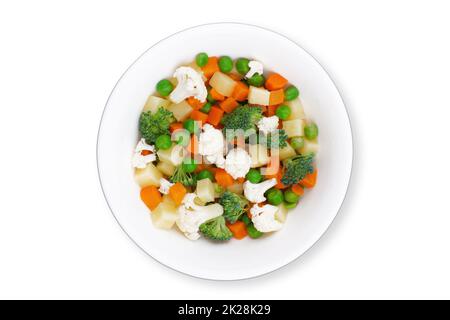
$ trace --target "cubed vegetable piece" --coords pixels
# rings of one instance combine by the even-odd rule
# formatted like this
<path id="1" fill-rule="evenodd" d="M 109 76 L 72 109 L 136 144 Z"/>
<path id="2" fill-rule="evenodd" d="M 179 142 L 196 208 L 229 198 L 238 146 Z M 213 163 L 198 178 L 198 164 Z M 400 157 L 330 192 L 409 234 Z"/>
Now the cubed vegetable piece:
<path id="1" fill-rule="evenodd" d="M 295 150 L 296 149 L 293 149 L 291 145 L 288 142 L 287 146 L 279 150 L 279 154 L 280 160 L 283 160 L 296 156 L 297 154 Z"/>
<path id="2" fill-rule="evenodd" d="M 215 126 L 219 125 L 223 117 L 224 113 L 224 112 L 221 108 L 213 107 L 212 106 L 210 113 L 208 114 L 208 118 L 207 122 L 214 126 Z"/>
<path id="3" fill-rule="evenodd" d="M 195 110 L 199 110 L 205 105 L 206 101 L 204 102 L 202 102 L 198 100 L 194 97 L 190 97 L 186 99 L 186 102 Z"/>
<path id="4" fill-rule="evenodd" d="M 216 57 L 209 57 L 207 64 L 203 67 L 202 68 L 203 73 L 206 78 L 208 79 L 212 77 L 213 75 L 214 74 L 219 71 L 218 58 Z"/>
<path id="5" fill-rule="evenodd" d="M 209 179 L 204 179 L 197 182 L 197 188 L 196 193 L 199 199 L 206 203 L 215 201 L 214 200 L 214 196 L 215 192 L 213 182 Z"/>
<path id="6" fill-rule="evenodd" d="M 272 105 L 278 105 L 283 103 L 284 101 L 284 90 L 280 89 L 281 90 L 270 91 L 270 95 L 269 104 Z"/>
<path id="7" fill-rule="evenodd" d="M 150 210 L 155 210 L 157 207 L 162 201 L 162 197 L 157 187 L 153 186 L 150 186 L 142 188 L 140 193 L 141 199 Z"/>
<path id="8" fill-rule="evenodd" d="M 156 228 L 163 229 L 167 230 L 172 228 L 178 218 L 178 212 L 177 208 L 171 199 L 167 196 L 163 197 L 163 202 L 160 203 L 157 208 L 153 211 L 151 216 L 153 224 Z"/>
<path id="9" fill-rule="evenodd" d="M 297 119 L 293 120 L 283 121 L 283 128 L 288 136 L 289 138 L 296 137 L 302 137 L 304 134 L 304 121 L 301 119 Z"/>
<path id="10" fill-rule="evenodd" d="M 226 188 L 234 184 L 234 180 L 232 176 L 228 174 L 225 170 L 221 169 L 217 169 L 215 173 L 215 179 L 218 185 L 219 185 L 222 187 Z"/>
<path id="11" fill-rule="evenodd" d="M 180 182 L 176 182 L 169 190 L 169 195 L 171 199 L 172 199 L 176 206 L 180 206 L 187 192 L 187 189 Z"/>
<path id="12" fill-rule="evenodd" d="M 228 191 L 238 194 L 243 194 L 244 190 L 243 184 L 238 182 L 236 182 L 227 188 Z"/>
<path id="13" fill-rule="evenodd" d="M 157 165 L 157 169 L 165 175 L 167 176 L 171 176 L 174 174 L 175 170 L 176 167 L 170 163 L 161 161 Z"/>
<path id="14" fill-rule="evenodd" d="M 247 100 L 249 91 L 249 87 L 244 83 L 240 81 L 239 80 L 236 84 L 236 85 L 232 94 L 232 96 L 235 100 L 239 101 L 243 101 Z"/>
<path id="15" fill-rule="evenodd" d="M 263 88 L 253 87 L 255 86 L 250 86 L 249 89 L 248 100 L 249 104 L 259 105 L 268 106 L 270 103 L 270 91 L 267 90 Z"/>
<path id="16" fill-rule="evenodd" d="M 208 119 L 208 114 L 202 112 L 197 110 L 194 110 L 191 114 L 190 118 L 194 120 L 202 123 L 203 125 Z"/>
<path id="17" fill-rule="evenodd" d="M 227 99 L 223 101 L 219 104 L 222 109 L 227 113 L 230 113 L 234 111 L 239 104 L 233 97 L 228 97 Z"/>
<path id="18" fill-rule="evenodd" d="M 267 165 L 270 161 L 270 159 L 268 151 L 266 147 L 262 145 L 257 144 L 255 145 L 250 145 L 249 148 L 249 154 L 251 158 L 252 162 L 251 168 L 255 168 L 260 167 Z"/>
<path id="19" fill-rule="evenodd" d="M 173 104 L 167 107 L 168 110 L 171 111 L 178 122 L 182 122 L 187 119 L 190 115 L 192 113 L 193 109 L 188 103 L 186 100 L 184 100 L 177 104 Z"/>
<path id="20" fill-rule="evenodd" d="M 151 111 L 151 113 L 156 113 L 157 111 L 160 107 L 164 108 L 168 108 L 171 102 L 165 99 L 151 95 L 148 98 L 143 109 L 143 112 Z"/>
<path id="21" fill-rule="evenodd" d="M 305 154 L 304 155 L 311 153 L 317 154 L 319 151 L 319 143 L 318 145 L 317 141 L 313 141 L 307 140 L 305 139 L 303 148 L 301 150 L 301 154 Z"/>
<path id="22" fill-rule="evenodd" d="M 151 163 L 149 163 L 146 167 L 141 169 L 137 168 L 135 172 L 135 179 L 138 184 L 142 188 L 150 186 L 154 186 L 159 187 L 160 185 L 160 179 L 163 177 L 161 172 Z"/>
<path id="23" fill-rule="evenodd" d="M 318 173 L 317 169 L 312 173 L 308 174 L 301 180 L 299 184 L 304 187 L 307 188 L 312 188 L 316 185 Z"/>
<path id="24" fill-rule="evenodd" d="M 305 119 L 305 115 L 304 108 L 300 99 L 301 98 L 297 98 L 291 101 L 287 101 L 285 104 L 289 106 L 291 109 L 291 114 L 288 120 L 301 119 Z"/>
<path id="25" fill-rule="evenodd" d="M 267 79 L 265 83 L 265 87 L 269 90 L 276 90 L 283 89 L 284 87 L 288 82 L 288 80 L 284 78 L 284 77 L 277 73 L 272 73 Z"/>
<path id="26" fill-rule="evenodd" d="M 282 204 L 278 206 L 278 210 L 275 215 L 275 219 L 282 223 L 286 223 L 285 222 L 287 218 L 288 210 L 285 206 L 286 205 Z"/>
<path id="27" fill-rule="evenodd" d="M 236 81 L 227 75 L 221 72 L 216 72 L 212 77 L 209 82 L 210 86 L 215 89 L 218 93 L 226 97 L 230 97 L 232 94 L 236 85 Z"/>
<path id="28" fill-rule="evenodd" d="M 183 147 L 180 145 L 172 145 L 172 147 L 167 150 L 159 150 L 157 153 L 158 156 L 160 161 L 169 163 L 171 165 L 176 167 L 180 165 L 183 161 L 185 155 L 185 151 Z"/>

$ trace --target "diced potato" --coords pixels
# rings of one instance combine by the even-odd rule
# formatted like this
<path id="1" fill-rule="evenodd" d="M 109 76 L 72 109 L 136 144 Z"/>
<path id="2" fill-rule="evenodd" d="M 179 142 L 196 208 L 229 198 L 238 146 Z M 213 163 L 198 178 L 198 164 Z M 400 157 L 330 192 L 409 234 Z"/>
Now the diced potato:
<path id="1" fill-rule="evenodd" d="M 288 120 L 300 119 L 304 119 L 306 118 L 305 115 L 304 108 L 300 99 L 301 98 L 297 98 L 291 101 L 287 101 L 286 104 L 287 105 L 289 106 L 291 110 L 291 114 Z"/>
<path id="2" fill-rule="evenodd" d="M 275 215 L 275 219 L 282 223 L 286 222 L 288 211 L 284 205 L 285 204 L 282 204 L 278 206 L 278 210 Z"/>
<path id="3" fill-rule="evenodd" d="M 296 152 L 288 142 L 287 146 L 279 150 L 279 156 L 282 161 L 289 158 L 296 156 L 297 153 Z"/>
<path id="4" fill-rule="evenodd" d="M 283 121 L 283 128 L 288 136 L 288 137 L 292 138 L 293 137 L 303 137 L 304 135 L 304 121 L 301 119 L 297 119 L 293 120 Z"/>
<path id="5" fill-rule="evenodd" d="M 319 150 L 319 145 L 317 141 L 312 141 L 305 139 L 305 142 L 303 147 L 301 150 L 301 154 L 305 154 L 304 155 L 311 153 L 318 154 Z"/>
<path id="6" fill-rule="evenodd" d="M 202 179 L 204 180 L 199 180 L 197 183 L 197 188 L 196 193 L 200 200 L 206 203 L 215 201 L 214 200 L 214 186 L 211 180 L 209 179 Z"/>
<path id="7" fill-rule="evenodd" d="M 216 90 L 218 92 L 223 95 L 227 97 L 231 96 L 234 90 L 236 83 L 232 78 L 227 75 L 219 71 L 214 73 L 209 82 L 210 86 Z"/>
<path id="8" fill-rule="evenodd" d="M 268 106 L 270 102 L 270 91 L 267 90 L 263 88 L 253 87 L 255 86 L 250 86 L 249 89 L 248 100 L 249 104 Z"/>
<path id="9" fill-rule="evenodd" d="M 169 163 L 170 164 L 175 167 L 179 166 L 182 162 L 184 158 L 185 153 L 185 149 L 180 145 L 173 145 L 170 149 L 164 150 L 159 150 L 157 153 L 158 156 L 160 161 Z"/>
<path id="10" fill-rule="evenodd" d="M 244 188 L 242 183 L 237 183 L 237 182 L 227 188 L 228 190 L 228 191 L 241 195 L 244 193 Z"/>
<path id="11" fill-rule="evenodd" d="M 162 161 L 157 164 L 157 169 L 165 175 L 167 176 L 171 176 L 173 175 L 176 168 L 176 167 L 171 164 L 172 163 L 166 162 L 164 162 Z"/>
<path id="12" fill-rule="evenodd" d="M 191 106 L 188 104 L 186 100 L 184 100 L 177 104 L 173 104 L 167 107 L 168 110 L 171 111 L 178 122 L 181 122 L 185 120 L 189 117 L 193 110 Z"/>
<path id="13" fill-rule="evenodd" d="M 160 180 L 163 176 L 161 172 L 151 163 L 149 163 L 146 167 L 142 169 L 138 168 L 136 169 L 135 174 L 135 179 L 141 188 L 149 186 L 154 186 L 159 187 L 160 185 Z"/>
<path id="14" fill-rule="evenodd" d="M 178 217 L 178 211 L 175 205 L 172 200 L 168 197 L 164 197 L 163 200 L 156 209 L 152 212 L 151 216 L 153 224 L 156 228 L 163 229 L 171 229 L 175 223 Z"/>
<path id="15" fill-rule="evenodd" d="M 252 164 L 251 167 L 254 168 L 261 167 L 268 164 L 270 160 L 267 148 L 266 147 L 261 145 L 256 144 L 254 145 L 250 145 L 249 148 L 249 154 L 252 160 Z"/>
<path id="16" fill-rule="evenodd" d="M 150 95 L 147 100 L 145 105 L 143 109 L 143 112 L 151 111 L 152 113 L 156 113 L 157 111 L 160 107 L 165 108 L 166 108 L 170 105 L 170 101 L 167 100 L 162 98 Z"/>

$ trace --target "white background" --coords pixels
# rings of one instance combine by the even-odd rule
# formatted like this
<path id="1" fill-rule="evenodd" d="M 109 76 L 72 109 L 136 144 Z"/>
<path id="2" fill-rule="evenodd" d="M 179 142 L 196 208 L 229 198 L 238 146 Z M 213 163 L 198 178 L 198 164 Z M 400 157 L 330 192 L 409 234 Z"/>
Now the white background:
<path id="1" fill-rule="evenodd" d="M 80 1 L 1 1 L 0 9 L 0 298 L 111 298 L 188 299 L 223 298 L 245 299 L 356 298 L 450 298 L 450 132 L 450 9 L 445 1 L 254 1 Z M 335 81 L 349 110 L 354 132 L 355 158 L 353 177 L 347 199 L 336 221 L 317 245 L 300 259 L 279 271 L 257 279 L 237 282 L 216 282 L 194 279 L 163 267 L 140 251 L 121 230 L 110 213 L 101 192 L 97 175 L 95 153 L 97 129 L 105 102 L 115 83 L 128 66 L 146 49 L 158 40 L 187 27 L 217 21 L 247 22 L 270 28 L 292 38 L 318 59 Z"/>

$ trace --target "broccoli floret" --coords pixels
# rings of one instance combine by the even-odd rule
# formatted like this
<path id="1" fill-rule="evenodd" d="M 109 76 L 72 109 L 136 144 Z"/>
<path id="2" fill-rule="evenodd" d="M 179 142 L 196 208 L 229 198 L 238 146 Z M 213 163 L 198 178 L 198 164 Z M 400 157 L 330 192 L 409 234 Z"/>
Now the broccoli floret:
<path id="1" fill-rule="evenodd" d="M 196 185 L 197 181 L 196 176 L 190 173 L 185 172 L 185 171 L 182 166 L 178 166 L 175 170 L 174 174 L 172 175 L 170 179 L 172 183 L 176 183 L 179 182 L 185 186 L 188 187 L 192 187 Z"/>
<path id="2" fill-rule="evenodd" d="M 154 144 L 159 136 L 164 135 L 170 135 L 170 124 L 175 121 L 173 113 L 168 110 L 161 107 L 156 113 L 152 114 L 151 111 L 145 112 L 142 113 L 139 120 L 139 130 L 142 136 L 148 144 Z"/>
<path id="3" fill-rule="evenodd" d="M 308 173 L 313 173 L 314 169 L 313 164 L 314 156 L 312 153 L 307 155 L 298 155 L 284 161 L 285 172 L 281 180 L 282 183 L 287 186 L 293 185 L 299 183 Z"/>
<path id="4" fill-rule="evenodd" d="M 200 225 L 199 229 L 202 234 L 206 237 L 213 240 L 225 241 L 231 239 L 233 235 L 226 225 L 224 216 L 219 216 L 204 223 Z"/>
<path id="5" fill-rule="evenodd" d="M 224 116 L 222 123 L 224 126 L 224 132 L 236 130 L 243 130 L 247 134 L 250 132 L 256 133 L 256 125 L 262 118 L 262 109 L 259 107 L 252 107 L 247 105 L 243 105 L 238 107 L 232 112 Z M 233 138 L 236 136 L 236 132 L 227 137 Z"/>
<path id="6" fill-rule="evenodd" d="M 246 210 L 249 203 L 246 199 L 230 191 L 226 191 L 219 200 L 219 203 L 223 206 L 224 210 L 224 214 L 223 214 L 227 221 L 231 223 L 235 223 Z"/>
<path id="7" fill-rule="evenodd" d="M 281 149 L 287 146 L 287 143 L 288 137 L 285 131 L 286 130 L 278 130 L 278 134 L 274 134 L 272 133 L 267 136 L 263 135 L 260 138 L 260 144 L 265 145 L 266 145 L 268 149 L 277 148 Z"/>

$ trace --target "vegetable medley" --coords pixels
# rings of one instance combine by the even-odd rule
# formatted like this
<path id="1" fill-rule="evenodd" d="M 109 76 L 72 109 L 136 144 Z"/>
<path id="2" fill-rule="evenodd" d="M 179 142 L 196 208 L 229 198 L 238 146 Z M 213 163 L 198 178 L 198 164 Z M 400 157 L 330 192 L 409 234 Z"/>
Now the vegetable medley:
<path id="1" fill-rule="evenodd" d="M 154 226 L 163 229 L 171 229 L 175 225 L 188 239 L 196 240 L 203 236 L 211 240 L 224 241 L 249 237 L 255 239 L 282 228 L 289 210 L 297 207 L 307 189 L 314 188 L 317 178 L 317 170 L 315 160 L 318 150 L 318 125 L 306 117 L 299 95 L 299 90 L 280 74 L 265 71 L 262 62 L 241 57 L 234 61 L 228 56 L 210 57 L 205 53 L 199 53 L 191 64 L 177 68 L 173 77 L 159 81 L 156 86 L 156 93 L 149 96 L 139 120 L 139 130 L 141 138 L 136 147 L 132 161 L 135 172 L 135 178 L 141 189 L 141 199 L 149 209 Z"/>

